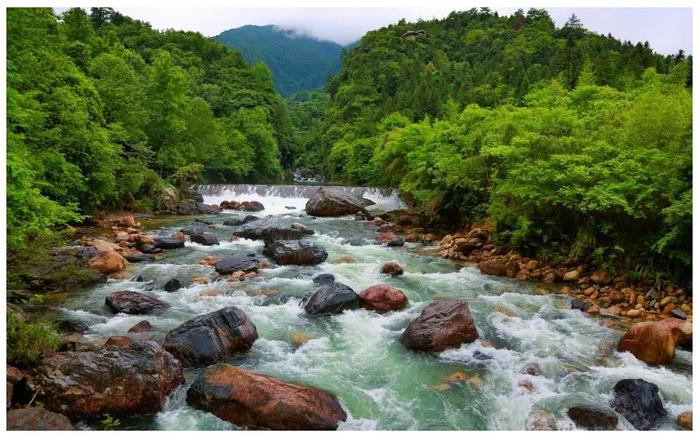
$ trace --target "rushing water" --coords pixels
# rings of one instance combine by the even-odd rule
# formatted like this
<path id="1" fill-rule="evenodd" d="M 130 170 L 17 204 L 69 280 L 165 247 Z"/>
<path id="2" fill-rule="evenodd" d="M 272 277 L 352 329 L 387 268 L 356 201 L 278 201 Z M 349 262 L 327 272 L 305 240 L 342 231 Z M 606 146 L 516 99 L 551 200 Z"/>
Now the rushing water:
<path id="1" fill-rule="evenodd" d="M 219 225 L 211 231 L 218 235 L 221 245 L 208 247 L 188 242 L 185 248 L 168 252 L 157 262 L 130 265 L 131 280 L 113 280 L 67 302 L 63 311 L 66 317 L 77 318 L 91 325 L 86 337 L 97 340 L 113 335 L 125 335 L 129 327 L 146 318 L 154 327 L 151 333 L 139 335 L 161 341 L 166 332 L 192 317 L 232 305 L 242 308 L 257 327 L 259 337 L 250 351 L 231 360 L 233 364 L 282 379 L 323 388 L 337 394 L 349 417 L 339 429 L 527 429 L 533 418 L 547 414 L 559 429 L 575 428 L 564 412 L 574 404 L 607 408 L 616 382 L 623 378 L 642 378 L 658 385 L 670 416 L 663 429 L 676 429 L 675 416 L 692 406 L 691 353 L 679 351 L 675 362 L 667 367 L 651 367 L 627 353 L 617 353 L 613 347 L 622 332 L 600 325 L 602 317 L 590 317 L 569 308 L 568 297 L 554 294 L 541 295 L 532 284 L 483 275 L 475 267 L 458 268 L 451 262 L 425 253 L 417 243 L 391 249 L 375 243 L 376 232 L 352 218 L 309 218 L 302 211 L 310 190 L 304 186 L 200 186 L 206 203 L 217 203 L 224 199 L 261 200 L 267 209 L 255 215 L 275 214 L 285 223 L 301 222 L 317 231 L 307 239 L 324 246 L 330 255 L 325 263 L 312 267 L 283 266 L 260 271 L 256 278 L 242 282 L 217 281 L 213 268 L 196 263 L 207 255 L 224 256 L 262 252 L 262 241 L 231 240 L 232 227 L 220 225 L 225 218 L 240 214 L 232 211 L 210 219 Z M 467 299 L 480 334 L 479 341 L 434 356 L 414 353 L 404 349 L 397 340 L 405 327 L 432 300 L 442 297 Z M 374 284 L 387 283 L 405 292 L 411 303 L 405 310 L 381 315 L 361 309 L 323 318 L 307 318 L 299 304 L 301 298 L 316 289 L 310 279 L 319 273 L 329 273 L 358 292 Z M 187 384 L 170 396 L 165 410 L 154 416 L 124 419 L 121 424 L 127 428 L 182 429 L 233 429 L 233 425 L 185 404 Z M 104 305 L 104 298 L 113 291 L 124 290 L 148 291 L 171 305 L 160 315 L 111 315 Z M 207 285 L 191 285 L 171 294 L 161 288 L 166 281 L 176 277 L 186 284 L 203 275 L 213 281 Z M 385 208 L 399 208 L 402 204 L 394 192 L 364 192 Z M 397 260 L 406 272 L 396 279 L 379 273 L 381 264 Z M 185 220 L 151 232 L 169 234 L 191 221 Z M 298 348 L 291 343 L 291 336 L 302 332 L 311 339 Z M 542 374 L 533 377 L 524 371 L 533 364 L 538 364 Z M 447 378 L 455 372 L 463 373 L 466 379 L 452 382 Z M 353 263 L 334 263 L 340 256 L 351 256 Z M 186 376 L 189 383 L 199 370 L 188 370 Z M 633 429 L 622 417 L 620 428 Z"/>

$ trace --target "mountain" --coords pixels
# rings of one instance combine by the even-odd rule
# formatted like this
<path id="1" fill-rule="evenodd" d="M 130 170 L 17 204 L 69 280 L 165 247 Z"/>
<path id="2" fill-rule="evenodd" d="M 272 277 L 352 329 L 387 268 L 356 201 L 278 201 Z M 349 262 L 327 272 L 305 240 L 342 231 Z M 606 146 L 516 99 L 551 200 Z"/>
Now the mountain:
<path id="1" fill-rule="evenodd" d="M 238 28 L 227 30 L 213 38 L 230 47 L 241 51 L 248 62 L 253 63 L 261 61 L 267 64 L 271 70 L 277 91 L 282 95 L 286 96 L 299 91 L 319 88 L 324 85 L 328 77 L 338 73 L 343 46 L 333 42 L 320 40 L 312 37 L 300 34 L 292 30 L 284 29 L 271 25 L 263 26 L 247 25 Z"/>

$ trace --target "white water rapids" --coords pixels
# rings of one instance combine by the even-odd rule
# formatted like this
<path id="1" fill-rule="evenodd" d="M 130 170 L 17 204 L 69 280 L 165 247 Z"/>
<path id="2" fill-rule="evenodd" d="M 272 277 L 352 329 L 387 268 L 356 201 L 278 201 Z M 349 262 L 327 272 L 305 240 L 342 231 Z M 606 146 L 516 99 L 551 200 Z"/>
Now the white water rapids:
<path id="1" fill-rule="evenodd" d="M 535 417 L 547 416 L 552 426 L 562 429 L 575 429 L 565 410 L 578 403 L 608 409 L 614 384 L 622 378 L 641 378 L 658 385 L 669 416 L 662 429 L 676 429 L 675 415 L 692 408 L 692 354 L 680 350 L 674 363 L 664 367 L 647 366 L 628 353 L 617 353 L 613 346 L 622 333 L 600 324 L 605 317 L 592 317 L 570 308 L 568 296 L 538 294 L 533 284 L 484 275 L 472 267 L 457 269 L 453 262 L 419 252 L 420 244 L 407 244 L 402 248 L 390 248 L 375 243 L 376 232 L 352 217 L 311 219 L 302 212 L 310 186 L 247 186 L 199 187 L 207 204 L 228 200 L 259 200 L 266 208 L 256 216 L 276 215 L 284 223 L 300 222 L 317 232 L 307 239 L 325 247 L 329 254 L 327 261 L 315 267 L 280 266 L 262 270 L 256 278 L 242 282 L 217 281 L 213 268 L 196 263 L 204 257 L 255 253 L 262 258 L 262 241 L 231 240 L 232 227 L 220 225 L 226 218 L 247 214 L 230 211 L 212 219 L 221 245 L 208 247 L 188 242 L 184 249 L 169 251 L 156 262 L 130 265 L 131 280 L 113 280 L 76 296 L 65 305 L 64 316 L 79 319 L 91 325 L 87 337 L 97 340 L 113 335 L 126 335 L 129 328 L 145 318 L 155 327 L 151 333 L 139 335 L 161 341 L 166 332 L 194 316 L 232 305 L 242 308 L 258 328 L 259 337 L 249 353 L 233 358 L 230 363 L 284 380 L 320 387 L 337 395 L 349 415 L 339 429 L 447 430 L 452 429 L 502 430 L 527 429 Z M 467 299 L 480 334 L 479 341 L 434 356 L 412 353 L 397 341 L 405 327 L 431 300 L 441 297 Z M 316 289 L 311 279 L 321 273 L 329 273 L 358 292 L 371 285 L 387 283 L 405 292 L 411 303 L 405 310 L 381 315 L 361 309 L 323 318 L 307 318 L 299 304 L 301 298 Z M 124 428 L 185 429 L 233 429 L 233 425 L 185 404 L 186 385 L 171 396 L 165 410 L 157 415 L 121 420 Z M 106 295 L 117 290 L 148 291 L 171 306 L 161 315 L 113 315 L 103 306 Z M 386 208 L 401 208 L 402 202 L 394 192 L 368 189 L 363 194 Z M 394 260 L 402 265 L 406 275 L 394 278 L 379 273 L 381 264 Z M 164 292 L 162 285 L 173 277 L 188 285 L 175 293 Z M 169 234 L 192 222 L 185 220 L 151 232 Z M 298 348 L 291 343 L 291 336 L 302 332 L 311 340 Z M 192 285 L 192 278 L 204 276 L 211 280 L 209 285 Z M 525 369 L 536 363 L 542 371 L 538 376 L 528 375 Z M 467 380 L 451 382 L 447 378 L 455 372 L 463 373 Z M 351 256 L 352 263 L 336 263 L 340 256 Z M 200 369 L 187 371 L 188 384 Z M 619 429 L 633 428 L 621 417 Z"/>

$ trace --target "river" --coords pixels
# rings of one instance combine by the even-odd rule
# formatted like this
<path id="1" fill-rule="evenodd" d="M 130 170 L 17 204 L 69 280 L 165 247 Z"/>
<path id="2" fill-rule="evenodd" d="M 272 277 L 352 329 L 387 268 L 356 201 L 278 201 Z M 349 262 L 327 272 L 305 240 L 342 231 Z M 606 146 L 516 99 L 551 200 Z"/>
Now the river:
<path id="1" fill-rule="evenodd" d="M 244 214 L 231 211 L 209 218 L 219 225 L 213 230 L 222 243 L 214 247 L 188 242 L 183 249 L 168 251 L 156 262 L 130 265 L 128 280 L 113 280 L 73 296 L 63 307 L 64 316 L 89 323 L 88 339 L 98 340 L 113 335 L 125 335 L 129 328 L 146 318 L 154 329 L 144 335 L 160 342 L 168 331 L 194 316 L 232 305 L 242 308 L 257 327 L 259 338 L 248 353 L 232 359 L 230 363 L 281 379 L 323 388 L 337 395 L 349 416 L 339 429 L 447 430 L 454 429 L 499 430 L 528 429 L 530 422 L 546 413 L 559 430 L 575 428 L 565 413 L 574 403 L 607 408 L 616 382 L 624 378 L 641 378 L 658 385 L 669 416 L 661 429 L 676 429 L 675 416 L 692 408 L 692 355 L 678 350 L 676 361 L 665 367 L 648 366 L 630 354 L 614 352 L 614 345 L 623 332 L 600 324 L 605 317 L 592 317 L 570 308 L 568 295 L 542 294 L 534 284 L 481 274 L 475 267 L 458 267 L 453 262 L 426 253 L 423 245 L 408 243 L 400 249 L 375 244 L 376 231 L 354 218 L 310 218 L 302 211 L 310 190 L 307 186 L 199 186 L 207 204 L 225 200 L 260 200 L 266 208 L 255 216 L 277 215 L 283 223 L 300 222 L 317 232 L 307 239 L 325 247 L 330 257 L 324 263 L 311 267 L 282 266 L 261 270 L 257 277 L 241 282 L 216 281 L 206 285 L 191 284 L 194 277 L 216 278 L 213 267 L 197 264 L 205 255 L 224 256 L 263 252 L 262 241 L 231 240 L 232 227 L 220 225 L 227 218 Z M 480 334 L 480 341 L 433 356 L 408 352 L 397 340 L 405 327 L 432 300 L 442 297 L 467 299 Z M 308 318 L 299 304 L 301 298 L 316 289 L 311 278 L 321 273 L 329 273 L 358 292 L 367 287 L 384 282 L 405 292 L 411 303 L 403 310 L 382 315 L 361 309 L 323 318 Z M 233 425 L 185 404 L 186 384 L 170 396 L 166 408 L 158 415 L 122 419 L 122 428 L 175 429 L 236 429 Z M 171 306 L 161 315 L 111 315 L 104 305 L 105 296 L 117 290 L 148 291 Z M 391 191 L 355 189 L 386 209 L 403 207 L 401 200 Z M 404 267 L 405 275 L 393 278 L 379 273 L 380 266 L 394 260 Z M 149 230 L 153 234 L 169 234 L 192 222 L 191 218 Z M 161 286 L 174 277 L 190 285 L 170 294 Z M 291 342 L 292 335 L 308 335 L 309 341 L 298 347 Z M 533 376 L 525 371 L 536 363 L 541 375 Z M 334 263 L 341 255 L 352 257 L 352 263 Z M 188 383 L 202 369 L 187 370 Z M 621 416 L 619 428 L 634 429 Z"/>

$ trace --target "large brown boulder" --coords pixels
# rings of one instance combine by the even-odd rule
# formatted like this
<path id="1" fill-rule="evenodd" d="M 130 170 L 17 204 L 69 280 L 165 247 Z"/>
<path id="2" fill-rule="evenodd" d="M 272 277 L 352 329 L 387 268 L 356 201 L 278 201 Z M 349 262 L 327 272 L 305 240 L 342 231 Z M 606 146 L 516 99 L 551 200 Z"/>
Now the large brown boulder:
<path id="1" fill-rule="evenodd" d="M 88 266 L 104 274 L 109 274 L 122 271 L 127 268 L 127 260 L 114 250 L 110 249 L 111 250 L 100 251 L 88 261 Z"/>
<path id="2" fill-rule="evenodd" d="M 57 353 L 46 357 L 35 371 L 33 382 L 38 391 L 37 399 L 48 409 L 65 415 L 71 418 L 87 418 L 96 419 L 107 413 L 111 415 L 130 414 L 155 414 L 163 408 L 167 396 L 177 387 L 184 382 L 182 366 L 173 356 L 154 342 L 146 341 L 133 343 L 127 346 L 106 346 L 99 348 Z"/>
<path id="3" fill-rule="evenodd" d="M 184 367 L 188 367 L 212 364 L 231 357 L 234 353 L 248 351 L 258 336 L 256 328 L 243 311 L 234 306 L 230 306 L 217 311 L 195 317 L 169 332 L 164 339 L 163 347 L 181 361 Z"/>
<path id="4" fill-rule="evenodd" d="M 455 348 L 464 343 L 468 343 L 478 339 L 479 335 L 466 301 L 455 299 L 443 299 L 434 301 L 424 309 L 418 317 L 410 323 L 400 338 L 401 343 L 410 350 L 429 352 L 439 352 L 451 348 Z"/>
<path id="5" fill-rule="evenodd" d="M 305 207 L 306 213 L 313 216 L 326 217 L 350 215 L 364 210 L 364 208 L 375 203 L 371 201 L 353 194 L 349 191 L 336 188 L 326 187 L 322 187 L 310 197 Z"/>
<path id="6" fill-rule="evenodd" d="M 335 396 L 323 390 L 280 381 L 271 377 L 255 373 L 226 364 L 219 364 L 208 367 L 194 382 L 187 392 L 187 403 L 198 408 L 212 413 L 218 417 L 236 425 L 256 429 L 289 430 L 336 430 L 339 422 L 346 420 L 347 416 Z"/>
<path id="7" fill-rule="evenodd" d="M 670 362 L 675 356 L 675 346 L 692 338 L 692 323 L 681 319 L 670 318 L 660 321 L 642 322 L 634 324 L 623 336 L 618 343 L 617 347 L 618 351 L 629 351 L 637 358 L 651 365 L 658 365 Z"/>
<path id="8" fill-rule="evenodd" d="M 168 304 L 150 295 L 132 291 L 119 291 L 111 294 L 105 298 L 105 304 L 115 313 L 138 314 L 146 314 L 163 311 L 168 307 Z"/>
<path id="9" fill-rule="evenodd" d="M 402 291 L 385 284 L 381 284 L 372 286 L 362 291 L 358 296 L 361 306 L 369 310 L 373 310 L 381 313 L 391 311 L 404 309 L 408 303 L 408 299 Z"/>
<path id="10" fill-rule="evenodd" d="M 394 262 L 388 262 L 381 267 L 380 272 L 382 273 L 391 275 L 392 277 L 396 276 L 403 275 L 404 271 L 403 269 L 398 263 Z"/>
<path id="11" fill-rule="evenodd" d="M 506 276 L 508 271 L 507 266 L 507 260 L 504 258 L 494 258 L 480 261 L 477 266 L 480 270 L 483 273 L 496 276 Z"/>
<path id="12" fill-rule="evenodd" d="M 7 412 L 7 430 L 28 431 L 35 431 L 72 430 L 76 429 L 67 417 L 61 414 L 55 413 L 39 407 L 29 407 L 21 409 L 14 409 Z"/>

